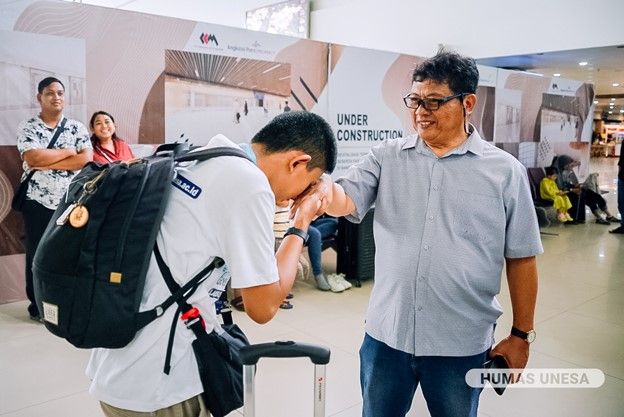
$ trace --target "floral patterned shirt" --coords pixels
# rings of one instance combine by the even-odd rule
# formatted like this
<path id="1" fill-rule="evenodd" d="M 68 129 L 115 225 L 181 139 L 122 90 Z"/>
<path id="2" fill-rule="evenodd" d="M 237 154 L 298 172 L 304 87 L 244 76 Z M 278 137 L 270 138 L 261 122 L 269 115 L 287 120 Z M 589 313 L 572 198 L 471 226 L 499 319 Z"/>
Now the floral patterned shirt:
<path id="1" fill-rule="evenodd" d="M 30 182 L 27 193 L 27 199 L 36 201 L 48 208 L 54 210 L 58 206 L 72 179 L 78 171 L 62 170 L 44 170 L 35 172 Z M 36 116 L 20 123 L 17 133 L 17 147 L 23 160 L 23 153 L 32 149 L 46 149 L 57 128 L 52 129 L 45 125 L 40 116 Z M 61 134 L 52 149 L 65 149 L 74 148 L 77 152 L 92 148 L 88 131 L 82 123 L 76 120 L 68 119 Z M 24 173 L 21 178 L 22 182 L 31 170 L 25 160 L 23 164 Z"/>

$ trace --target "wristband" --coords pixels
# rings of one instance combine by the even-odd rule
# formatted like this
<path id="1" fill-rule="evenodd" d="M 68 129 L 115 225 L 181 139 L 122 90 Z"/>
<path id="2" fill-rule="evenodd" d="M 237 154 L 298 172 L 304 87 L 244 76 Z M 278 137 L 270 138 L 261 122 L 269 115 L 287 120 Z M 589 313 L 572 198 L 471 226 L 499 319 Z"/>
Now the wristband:
<path id="1" fill-rule="evenodd" d="M 303 239 L 303 245 L 307 244 L 307 243 L 309 236 L 307 232 L 301 229 L 295 227 L 291 227 L 286 230 L 286 231 L 284 235 L 284 238 L 289 235 L 294 235 L 298 236 Z"/>

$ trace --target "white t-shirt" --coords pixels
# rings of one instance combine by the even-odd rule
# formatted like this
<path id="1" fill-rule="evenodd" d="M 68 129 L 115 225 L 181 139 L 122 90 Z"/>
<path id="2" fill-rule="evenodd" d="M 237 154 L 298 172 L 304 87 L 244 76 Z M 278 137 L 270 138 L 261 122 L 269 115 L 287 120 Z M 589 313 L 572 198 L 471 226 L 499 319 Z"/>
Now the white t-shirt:
<path id="1" fill-rule="evenodd" d="M 188 301 L 199 309 L 206 322 L 207 332 L 211 331 L 217 323 L 214 304 L 224 289 L 230 274 L 233 288 L 243 288 L 269 284 L 279 280 L 274 251 L 273 220 L 275 209 L 275 199 L 266 176 L 251 162 L 237 157 L 225 156 L 198 163 L 189 163 L 177 170 L 178 185 L 173 188 L 157 240 L 160 250 L 176 281 L 182 285 L 208 264 L 215 255 L 225 260 L 226 267 L 214 271 Z M 172 354 L 170 375 L 163 374 L 163 369 L 170 328 L 177 305 L 173 304 L 164 315 L 141 330 L 130 344 L 120 349 L 93 349 L 86 373 L 92 382 L 89 392 L 99 400 L 116 407 L 139 412 L 150 412 L 173 405 L 203 392 L 191 344 L 195 335 L 178 319 Z M 170 294 L 152 255 L 141 305 L 141 311 L 147 310 L 163 302 Z M 222 135 L 216 135 L 206 147 L 237 146 Z"/>

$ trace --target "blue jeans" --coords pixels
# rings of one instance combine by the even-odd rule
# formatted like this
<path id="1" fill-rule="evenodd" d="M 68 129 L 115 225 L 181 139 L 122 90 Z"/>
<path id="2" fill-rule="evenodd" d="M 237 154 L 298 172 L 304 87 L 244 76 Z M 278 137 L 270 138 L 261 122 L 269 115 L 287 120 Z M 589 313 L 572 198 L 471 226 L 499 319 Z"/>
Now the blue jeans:
<path id="1" fill-rule="evenodd" d="M 431 417 L 476 417 L 481 388 L 471 388 L 465 382 L 465 375 L 468 370 L 475 368 L 481 368 L 487 357 L 487 351 L 473 356 L 462 357 L 416 356 L 394 349 L 366 334 L 360 350 L 360 376 L 363 399 L 363 417 L 395 417 L 404 416 L 409 411 L 416 389 L 420 383 Z"/>
<path id="2" fill-rule="evenodd" d="M 322 251 L 322 240 L 335 234 L 337 230 L 338 220 L 334 218 L 321 218 L 313 221 L 308 230 L 309 239 L 308 240 L 308 252 L 313 274 L 316 275 L 322 273 L 321 253 Z"/>

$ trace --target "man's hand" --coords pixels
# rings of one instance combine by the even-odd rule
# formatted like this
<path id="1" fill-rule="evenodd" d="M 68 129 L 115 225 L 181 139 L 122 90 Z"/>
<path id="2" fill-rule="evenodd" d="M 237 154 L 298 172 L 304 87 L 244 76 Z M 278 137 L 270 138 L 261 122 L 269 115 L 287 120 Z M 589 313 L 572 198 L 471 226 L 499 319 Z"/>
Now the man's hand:
<path id="1" fill-rule="evenodd" d="M 492 358 L 495 356 L 503 356 L 510 368 L 525 369 L 529 356 L 529 343 L 515 336 L 510 335 L 497 344 L 490 352 L 489 356 Z M 521 373 L 513 373 L 513 382 L 517 382 Z"/>
<path id="2" fill-rule="evenodd" d="M 291 209 L 291 216 L 294 220 L 294 216 L 300 204 L 306 197 L 315 195 L 320 202 L 320 205 L 315 217 L 317 217 L 323 214 L 332 201 L 333 181 L 328 174 L 323 174 L 316 183 L 309 188 L 295 200 Z"/>

